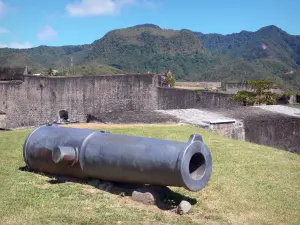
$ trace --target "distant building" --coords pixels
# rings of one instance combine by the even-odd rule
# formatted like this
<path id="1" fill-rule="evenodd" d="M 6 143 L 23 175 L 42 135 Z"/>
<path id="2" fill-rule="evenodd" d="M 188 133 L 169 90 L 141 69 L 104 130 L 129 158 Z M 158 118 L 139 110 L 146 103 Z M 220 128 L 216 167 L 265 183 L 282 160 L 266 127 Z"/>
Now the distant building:
<path id="1" fill-rule="evenodd" d="M 238 92 L 243 90 L 248 91 L 255 91 L 249 87 L 251 86 L 246 82 L 236 81 L 232 81 L 230 82 L 226 82 L 225 87 L 226 92 L 230 93 L 235 94 Z M 278 88 L 280 89 L 270 89 L 270 91 L 274 93 L 281 94 L 283 92 L 282 89 Z M 275 86 L 275 83 L 272 82 L 268 83 L 272 86 Z"/>
<path id="2" fill-rule="evenodd" d="M 0 67 L 0 81 L 16 81 L 18 80 L 23 81 L 24 79 L 24 75 L 28 75 L 28 72 L 27 67 Z"/>

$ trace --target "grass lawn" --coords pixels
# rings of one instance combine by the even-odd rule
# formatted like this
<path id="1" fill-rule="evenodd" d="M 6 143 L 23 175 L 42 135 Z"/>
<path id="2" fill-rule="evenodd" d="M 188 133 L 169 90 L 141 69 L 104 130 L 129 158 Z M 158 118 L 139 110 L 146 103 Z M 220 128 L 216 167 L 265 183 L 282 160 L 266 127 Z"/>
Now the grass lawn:
<path id="1" fill-rule="evenodd" d="M 175 88 L 183 89 L 192 90 L 205 90 L 205 88 L 199 87 L 193 87 L 179 86 L 175 86 Z"/>
<path id="2" fill-rule="evenodd" d="M 202 134 L 205 142 L 210 148 L 213 158 L 213 171 L 211 180 L 205 188 L 199 192 L 189 192 L 182 188 L 172 188 L 172 190 L 197 200 L 191 213 L 181 216 L 171 212 L 159 209 L 155 206 L 146 206 L 133 201 L 128 197 L 122 197 L 99 190 L 86 184 L 82 184 L 69 182 L 56 184 L 51 184 L 51 178 L 38 174 L 20 171 L 19 167 L 25 166 L 22 156 L 22 146 L 26 136 L 31 130 L 21 130 L 5 132 L 0 132 L 0 224 L 137 224 L 272 224 L 300 224 L 300 156 L 283 151 L 244 142 L 228 139 L 191 126 L 161 126 L 104 127 L 114 133 L 134 135 L 187 142 L 190 134 L 197 133 Z"/>

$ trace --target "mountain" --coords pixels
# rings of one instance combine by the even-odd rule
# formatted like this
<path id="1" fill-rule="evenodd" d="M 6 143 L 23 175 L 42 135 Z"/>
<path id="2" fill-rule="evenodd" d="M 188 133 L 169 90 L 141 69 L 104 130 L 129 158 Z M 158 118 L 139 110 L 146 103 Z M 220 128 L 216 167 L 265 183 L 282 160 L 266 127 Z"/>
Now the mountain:
<path id="1" fill-rule="evenodd" d="M 6 48 L 0 49 L 0 65 L 17 65 L 22 66 L 26 65 L 33 71 L 51 68 L 56 69 L 70 66 L 71 57 L 77 73 L 83 74 L 100 73 L 116 73 L 125 72 L 144 73 L 148 71 L 155 72 L 163 72 L 170 69 L 178 80 L 195 81 L 203 80 L 218 81 L 252 79 L 271 79 L 287 88 L 297 89 L 300 85 L 300 36 L 291 35 L 275 26 L 263 27 L 255 32 L 243 31 L 229 35 L 213 34 L 205 34 L 184 29 L 180 30 L 163 29 L 156 25 L 150 24 L 143 24 L 123 29 L 119 29 L 108 32 L 104 37 L 89 44 L 84 45 L 55 47 L 41 46 L 29 49 L 12 49 Z"/>

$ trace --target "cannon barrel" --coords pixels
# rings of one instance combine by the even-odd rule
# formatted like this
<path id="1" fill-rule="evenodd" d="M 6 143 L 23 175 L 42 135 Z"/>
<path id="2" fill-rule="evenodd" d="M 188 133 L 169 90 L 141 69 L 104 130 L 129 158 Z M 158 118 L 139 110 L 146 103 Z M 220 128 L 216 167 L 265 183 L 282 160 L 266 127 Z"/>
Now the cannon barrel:
<path id="1" fill-rule="evenodd" d="M 211 177 L 212 169 L 212 159 L 211 154 L 208 148 L 204 143 L 201 136 L 196 134 L 191 135 L 187 143 L 132 136 L 113 134 L 109 132 L 86 129 L 71 128 L 52 125 L 45 125 L 36 129 L 29 134 L 23 146 L 23 155 L 25 163 L 30 169 L 50 174 L 75 177 L 78 178 L 95 178 L 108 181 L 138 183 L 167 186 L 172 186 L 183 187 L 191 191 L 198 191 L 205 187 Z"/>

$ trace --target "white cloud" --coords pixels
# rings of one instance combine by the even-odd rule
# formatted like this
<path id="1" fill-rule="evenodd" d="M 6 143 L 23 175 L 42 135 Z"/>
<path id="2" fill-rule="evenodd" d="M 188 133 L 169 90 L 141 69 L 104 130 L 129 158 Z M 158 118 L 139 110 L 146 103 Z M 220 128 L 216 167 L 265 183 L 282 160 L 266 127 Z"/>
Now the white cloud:
<path id="1" fill-rule="evenodd" d="M 10 42 L 10 46 L 9 44 L 10 48 L 24 49 L 33 47 L 32 44 L 31 44 L 27 42 L 22 43 L 12 42 L 11 44 Z"/>
<path id="2" fill-rule="evenodd" d="M 92 16 L 111 15 L 115 15 L 119 13 L 122 7 L 129 5 L 146 6 L 154 7 L 153 6 L 157 4 L 151 1 L 145 0 L 139 1 L 141 0 L 82 0 L 79 2 L 74 3 L 68 4 L 67 3 L 66 10 L 70 16 L 79 17 Z"/>
<path id="3" fill-rule="evenodd" d="M 33 47 L 33 45 L 27 42 L 21 43 L 13 42 L 9 44 L 8 45 L 0 42 L 0 48 L 12 48 L 21 49 L 25 49 Z"/>
<path id="4" fill-rule="evenodd" d="M 58 36 L 56 31 L 50 26 L 46 26 L 42 28 L 41 28 L 37 34 L 37 36 L 38 40 L 43 41 L 48 41 L 56 39 L 57 37 Z"/>
<path id="5" fill-rule="evenodd" d="M 3 1 L 1 0 L 0 1 L 0 15 L 2 15 L 6 12 L 7 8 L 7 7 Z"/>
<path id="6" fill-rule="evenodd" d="M 0 34 L 6 34 L 10 32 L 10 31 L 2 27 L 0 27 Z"/>
<path id="7" fill-rule="evenodd" d="M 8 47 L 8 46 L 0 42 L 0 48 L 4 48 Z"/>

